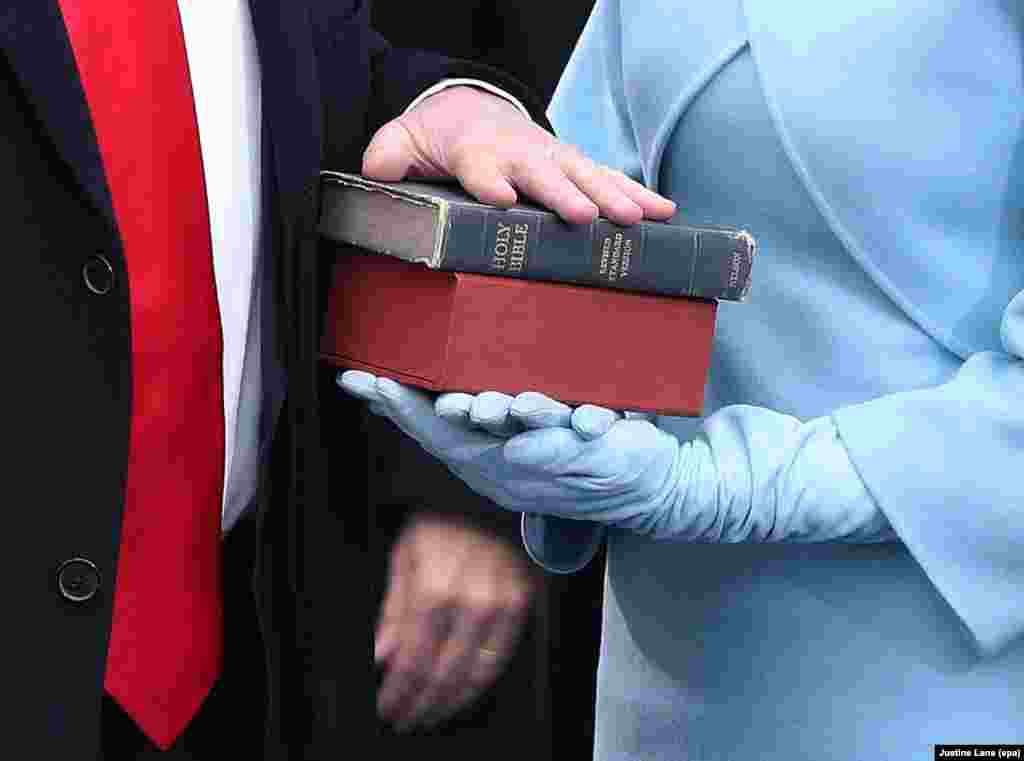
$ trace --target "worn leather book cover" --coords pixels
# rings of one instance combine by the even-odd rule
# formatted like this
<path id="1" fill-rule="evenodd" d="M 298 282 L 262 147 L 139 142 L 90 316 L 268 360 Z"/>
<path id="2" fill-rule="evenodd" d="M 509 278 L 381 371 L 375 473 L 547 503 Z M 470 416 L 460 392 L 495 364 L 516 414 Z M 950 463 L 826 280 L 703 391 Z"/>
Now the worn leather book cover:
<path id="1" fill-rule="evenodd" d="M 439 271 L 389 257 L 356 253 L 349 247 L 338 247 L 321 346 L 321 359 L 343 368 L 360 369 L 428 390 L 476 393 L 489 390 L 515 394 L 525 391 L 538 391 L 569 404 L 591 403 L 616 409 L 691 416 L 701 414 L 712 343 L 716 310 L 715 301 L 685 299 L 469 273 Z"/>
<path id="2" fill-rule="evenodd" d="M 756 244 L 747 231 L 720 226 L 644 221 L 626 228 L 601 217 L 588 225 L 570 225 L 548 210 L 524 202 L 506 210 L 478 202 L 454 183 L 430 182 L 381 183 L 356 175 L 323 171 L 320 233 L 328 238 L 437 269 L 672 296 L 741 301 L 748 292 Z"/>

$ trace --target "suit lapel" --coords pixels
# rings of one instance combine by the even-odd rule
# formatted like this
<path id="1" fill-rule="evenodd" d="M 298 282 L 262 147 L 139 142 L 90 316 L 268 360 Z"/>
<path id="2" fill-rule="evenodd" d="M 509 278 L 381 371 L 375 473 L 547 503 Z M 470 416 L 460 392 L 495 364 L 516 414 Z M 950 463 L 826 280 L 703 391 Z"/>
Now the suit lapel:
<path id="1" fill-rule="evenodd" d="M 61 157 L 67 162 L 91 203 L 115 230 L 113 209 L 96 138 L 64 23 L 57 0 L 8 0 L 0 11 L 0 48 L 7 56 L 39 118 Z"/>
<path id="2" fill-rule="evenodd" d="M 264 126 L 272 145 L 273 165 L 284 218 L 287 228 L 303 202 L 308 202 L 308 192 L 319 168 L 321 147 L 321 110 L 319 104 L 319 90 L 308 4 L 284 0 L 250 0 L 260 60 Z"/>

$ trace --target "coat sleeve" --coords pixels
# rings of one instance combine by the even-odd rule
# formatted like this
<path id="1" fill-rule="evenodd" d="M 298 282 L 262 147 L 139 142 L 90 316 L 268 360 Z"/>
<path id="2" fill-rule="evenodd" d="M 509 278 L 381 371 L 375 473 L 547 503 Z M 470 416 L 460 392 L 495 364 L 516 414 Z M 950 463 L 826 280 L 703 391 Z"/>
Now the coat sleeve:
<path id="1" fill-rule="evenodd" d="M 1024 634 L 1024 489 L 1015 471 L 1024 461 L 1024 293 L 1019 293 L 1004 309 L 1001 326 L 1002 351 L 985 351 L 969 356 L 950 380 L 939 386 L 890 395 L 833 411 L 831 416 L 852 466 L 845 477 L 861 481 L 846 486 L 866 488 L 898 536 L 966 627 L 982 655 L 993 656 Z M 599 0 L 557 90 L 549 112 L 555 131 L 596 158 L 639 178 L 641 163 L 630 116 L 624 98 L 620 49 L 619 0 Z"/>
<path id="2" fill-rule="evenodd" d="M 484 81 L 505 91 L 524 105 L 535 122 L 550 130 L 543 103 L 537 94 L 513 77 L 497 69 L 480 63 L 447 57 L 431 51 L 395 47 L 370 26 L 370 2 L 345 2 L 337 0 L 311 0 L 310 16 L 316 73 L 322 94 L 323 140 L 322 166 L 343 171 L 359 171 L 363 151 L 379 127 L 402 114 L 418 95 L 444 79 L 469 78 Z M 333 86 L 332 79 L 345 78 L 345 87 Z"/>
<path id="3" fill-rule="evenodd" d="M 1002 352 L 980 352 L 968 358 L 950 381 L 937 387 L 891 395 L 836 411 L 833 416 L 855 468 L 893 527 L 938 590 L 965 623 L 982 654 L 995 655 L 1024 632 L 1024 487 L 1015 472 L 1024 459 L 1024 295 L 1022 291 L 1007 305 L 1001 325 Z"/>
<path id="4" fill-rule="evenodd" d="M 537 94 L 513 77 L 496 68 L 472 61 L 450 58 L 428 51 L 393 47 L 381 36 L 371 30 L 371 97 L 368 126 L 371 134 L 388 121 L 400 115 L 417 96 L 430 87 L 445 79 L 468 78 L 480 80 L 500 88 L 519 100 L 527 109 L 535 122 L 550 130 L 543 103 Z"/>

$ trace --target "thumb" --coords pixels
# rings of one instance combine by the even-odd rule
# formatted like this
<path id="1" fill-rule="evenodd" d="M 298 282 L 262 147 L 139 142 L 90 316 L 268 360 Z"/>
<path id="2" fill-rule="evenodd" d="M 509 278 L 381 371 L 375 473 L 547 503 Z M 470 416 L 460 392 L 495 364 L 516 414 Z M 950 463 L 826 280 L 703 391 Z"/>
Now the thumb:
<path id="1" fill-rule="evenodd" d="M 383 182 L 398 182 L 405 178 L 416 161 L 418 152 L 411 134 L 398 118 L 382 126 L 374 136 L 363 155 L 362 175 Z"/>
<path id="2" fill-rule="evenodd" d="M 375 637 L 374 659 L 378 662 L 389 660 L 399 644 L 399 632 L 402 619 L 406 612 L 410 596 L 410 576 L 413 574 L 410 541 L 408 533 L 403 533 L 392 548 L 389 563 L 389 577 L 376 628 Z"/>

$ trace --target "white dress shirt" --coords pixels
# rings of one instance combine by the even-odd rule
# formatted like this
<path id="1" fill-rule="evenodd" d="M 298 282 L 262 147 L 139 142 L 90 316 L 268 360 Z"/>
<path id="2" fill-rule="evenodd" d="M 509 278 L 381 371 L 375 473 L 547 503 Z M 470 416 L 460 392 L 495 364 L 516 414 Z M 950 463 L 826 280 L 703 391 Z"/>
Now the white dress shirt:
<path id="1" fill-rule="evenodd" d="M 216 287 L 222 325 L 225 450 L 222 526 L 226 532 L 254 499 L 258 482 L 259 416 L 261 404 L 259 274 L 254 267 L 259 249 L 261 161 L 260 140 L 261 109 L 260 70 L 248 0 L 221 0 L 212 3 L 195 0 L 178 0 L 194 96 L 208 203 Z M 409 107 L 442 88 L 462 84 L 478 86 L 512 101 L 529 119 L 528 112 L 514 97 L 487 83 L 475 80 L 449 79 L 423 92 Z"/>

